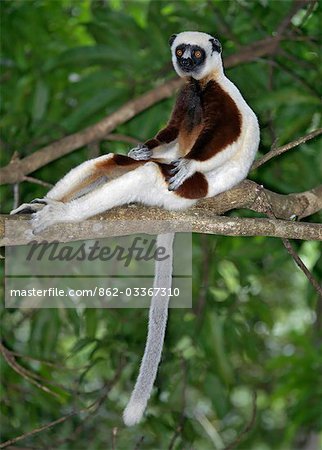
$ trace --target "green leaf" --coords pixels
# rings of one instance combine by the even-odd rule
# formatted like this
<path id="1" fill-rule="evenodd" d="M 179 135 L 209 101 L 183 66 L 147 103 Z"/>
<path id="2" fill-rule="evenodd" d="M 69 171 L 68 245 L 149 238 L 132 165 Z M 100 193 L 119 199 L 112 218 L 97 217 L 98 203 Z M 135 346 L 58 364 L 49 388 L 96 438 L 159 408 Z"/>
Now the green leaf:
<path id="1" fill-rule="evenodd" d="M 96 113 L 113 102 L 117 98 L 119 94 L 118 90 L 106 89 L 98 93 L 83 104 L 76 107 L 74 112 L 72 113 L 61 122 L 61 125 L 67 129 L 72 131 L 78 127 L 87 119 L 92 117 Z"/>
<path id="2" fill-rule="evenodd" d="M 97 326 L 97 312 L 95 308 L 87 308 L 84 314 L 85 316 L 86 335 L 89 337 L 95 337 Z"/>
<path id="3" fill-rule="evenodd" d="M 45 65 L 44 70 L 49 71 L 61 67 L 87 67 L 95 65 L 105 65 L 110 66 L 113 64 L 121 64 L 124 60 L 124 51 L 117 51 L 109 46 L 105 45 L 97 45 L 93 46 L 82 46 L 69 49 L 56 58 L 48 61 Z"/>
<path id="4" fill-rule="evenodd" d="M 46 112 L 48 102 L 49 98 L 49 90 L 47 84 L 41 79 L 37 81 L 37 82 L 33 100 L 32 109 L 32 118 L 33 122 L 37 122 L 43 118 Z"/>
<path id="5" fill-rule="evenodd" d="M 78 340 L 73 346 L 70 351 L 70 355 L 72 356 L 77 353 L 79 352 L 88 346 L 94 343 L 97 343 L 97 340 L 94 338 L 89 337 L 85 337 Z"/>

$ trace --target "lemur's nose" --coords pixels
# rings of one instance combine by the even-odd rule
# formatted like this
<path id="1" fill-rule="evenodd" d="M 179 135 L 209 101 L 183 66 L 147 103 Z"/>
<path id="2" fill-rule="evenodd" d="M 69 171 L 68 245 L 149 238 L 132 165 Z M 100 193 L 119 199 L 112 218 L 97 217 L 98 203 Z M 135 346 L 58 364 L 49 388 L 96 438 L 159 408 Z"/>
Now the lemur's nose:
<path id="1" fill-rule="evenodd" d="M 183 66 L 187 67 L 191 65 L 192 63 L 192 59 L 190 58 L 182 58 L 180 62 Z"/>

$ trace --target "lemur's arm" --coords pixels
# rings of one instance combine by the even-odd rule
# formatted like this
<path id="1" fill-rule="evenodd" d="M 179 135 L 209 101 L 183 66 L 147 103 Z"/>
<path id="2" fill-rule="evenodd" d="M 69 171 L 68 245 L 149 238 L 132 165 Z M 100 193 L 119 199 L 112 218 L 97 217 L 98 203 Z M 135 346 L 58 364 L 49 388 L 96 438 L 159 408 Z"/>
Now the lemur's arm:
<path id="1" fill-rule="evenodd" d="M 131 150 L 128 154 L 131 158 L 138 160 L 146 160 L 155 157 L 162 156 L 165 152 L 173 150 L 173 148 L 167 145 L 174 142 L 178 137 L 180 126 L 185 114 L 184 102 L 183 101 L 185 94 L 185 87 L 178 96 L 170 118 L 165 128 L 159 131 L 155 137 L 146 141 L 144 144 L 141 144 Z"/>

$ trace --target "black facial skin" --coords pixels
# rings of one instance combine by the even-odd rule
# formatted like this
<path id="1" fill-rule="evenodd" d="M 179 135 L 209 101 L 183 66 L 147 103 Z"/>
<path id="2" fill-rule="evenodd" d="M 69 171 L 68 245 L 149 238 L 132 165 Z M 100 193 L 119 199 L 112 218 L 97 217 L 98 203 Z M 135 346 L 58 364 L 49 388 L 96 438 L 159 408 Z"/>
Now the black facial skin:
<path id="1" fill-rule="evenodd" d="M 185 44 L 181 44 L 176 48 L 175 52 L 178 64 L 180 68 L 183 72 L 188 72 L 197 71 L 204 63 L 206 58 L 206 54 L 204 50 L 200 47 L 196 45 Z M 202 54 L 199 58 L 195 56 L 195 52 L 199 52 Z M 187 49 L 189 53 L 188 58 L 183 56 Z M 181 50 L 182 51 L 182 56 L 180 56 L 176 53 Z"/>

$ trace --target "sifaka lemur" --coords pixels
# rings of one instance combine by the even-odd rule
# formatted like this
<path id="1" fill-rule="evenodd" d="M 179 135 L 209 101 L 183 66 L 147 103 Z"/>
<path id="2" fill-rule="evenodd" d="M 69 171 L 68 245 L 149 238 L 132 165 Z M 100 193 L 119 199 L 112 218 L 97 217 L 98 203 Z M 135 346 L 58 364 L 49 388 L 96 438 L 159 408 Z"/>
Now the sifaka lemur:
<path id="1" fill-rule="evenodd" d="M 155 137 L 129 151 L 128 156 L 110 153 L 88 161 L 73 169 L 54 186 L 43 199 L 37 199 L 16 209 L 12 213 L 32 212 L 32 227 L 37 234 L 55 223 L 80 221 L 119 205 L 135 202 L 176 210 L 188 208 L 200 199 L 214 196 L 233 187 L 246 177 L 253 161 L 259 144 L 259 128 L 256 116 L 234 84 L 225 76 L 222 63 L 220 42 L 209 34 L 198 32 L 183 32 L 172 36 L 169 41 L 174 69 L 184 81 L 184 86 L 179 93 L 170 118 L 165 128 L 158 132 Z M 161 356 L 166 324 L 169 298 L 154 296 L 151 301 L 148 336 L 138 378 L 130 399 L 123 415 L 125 425 L 133 425 L 140 421 L 150 397 Z M 158 236 L 157 245 L 165 247 L 171 256 L 170 261 L 163 265 L 156 263 L 154 286 L 170 287 L 172 272 L 172 249 L 173 233 Z"/>

